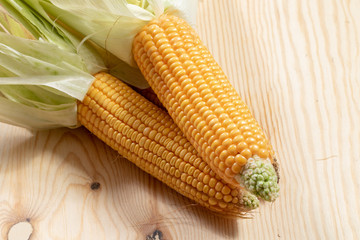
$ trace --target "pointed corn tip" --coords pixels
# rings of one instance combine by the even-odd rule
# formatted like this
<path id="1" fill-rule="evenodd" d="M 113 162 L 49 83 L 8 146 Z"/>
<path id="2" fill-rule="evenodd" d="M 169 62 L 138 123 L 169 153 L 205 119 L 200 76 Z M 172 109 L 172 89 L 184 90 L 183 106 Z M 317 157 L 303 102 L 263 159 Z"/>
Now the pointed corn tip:
<path id="1" fill-rule="evenodd" d="M 259 201 L 257 197 L 253 194 L 245 190 L 243 191 L 242 192 L 240 198 L 240 204 L 241 204 L 247 208 L 247 209 L 251 210 L 255 209 L 259 207 Z"/>
<path id="2" fill-rule="evenodd" d="M 255 157 L 249 159 L 242 172 L 237 178 L 240 184 L 244 186 L 247 190 L 256 196 L 263 199 L 267 201 L 274 201 L 278 197 L 279 193 L 278 177 L 274 167 L 269 159 L 264 160 L 257 156 L 253 156 Z"/>

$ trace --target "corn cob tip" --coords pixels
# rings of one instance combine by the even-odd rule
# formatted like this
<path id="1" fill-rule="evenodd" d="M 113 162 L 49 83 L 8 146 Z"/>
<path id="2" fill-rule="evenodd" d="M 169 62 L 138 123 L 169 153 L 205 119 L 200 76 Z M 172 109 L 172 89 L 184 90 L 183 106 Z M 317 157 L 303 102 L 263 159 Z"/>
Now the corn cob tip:
<path id="1" fill-rule="evenodd" d="M 251 210 L 255 209 L 259 207 L 259 201 L 257 197 L 253 194 L 248 191 L 244 190 L 242 190 L 240 196 L 240 198 L 239 203 L 249 210 Z"/>
<path id="2" fill-rule="evenodd" d="M 245 187 L 248 191 L 256 196 L 261 198 L 267 201 L 273 201 L 277 198 L 279 194 L 279 190 L 278 179 L 277 174 L 270 160 L 271 159 L 263 159 L 257 156 L 248 159 L 248 161 L 240 175 L 236 175 L 236 179 L 240 184 L 241 186 Z"/>

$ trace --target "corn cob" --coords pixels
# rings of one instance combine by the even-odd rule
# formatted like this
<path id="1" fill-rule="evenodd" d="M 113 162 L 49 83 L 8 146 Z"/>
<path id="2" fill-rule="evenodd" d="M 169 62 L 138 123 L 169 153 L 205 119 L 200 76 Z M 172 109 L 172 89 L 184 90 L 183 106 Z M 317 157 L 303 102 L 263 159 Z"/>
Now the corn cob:
<path id="1" fill-rule="evenodd" d="M 163 111 L 136 92 L 126 84 L 106 73 L 97 73 L 93 83 L 83 101 L 78 103 L 78 116 L 79 122 L 113 149 L 142 169 L 166 184 L 178 192 L 205 207 L 228 216 L 237 216 L 250 209 L 256 208 L 259 202 L 255 196 L 248 192 L 234 187 L 222 181 L 199 155 L 167 113 Z"/>
<path id="2" fill-rule="evenodd" d="M 195 31 L 182 19 L 169 15 L 162 15 L 145 26 L 136 36 L 133 43 L 133 51 L 134 59 L 148 82 L 172 118 L 201 156 L 219 176 L 227 182 L 235 186 L 243 186 L 256 195 L 266 200 L 273 201 L 278 195 L 277 173 L 272 165 L 274 161 L 274 152 L 265 135 L 251 113 L 249 109 L 242 100 L 210 53 L 202 43 Z"/>

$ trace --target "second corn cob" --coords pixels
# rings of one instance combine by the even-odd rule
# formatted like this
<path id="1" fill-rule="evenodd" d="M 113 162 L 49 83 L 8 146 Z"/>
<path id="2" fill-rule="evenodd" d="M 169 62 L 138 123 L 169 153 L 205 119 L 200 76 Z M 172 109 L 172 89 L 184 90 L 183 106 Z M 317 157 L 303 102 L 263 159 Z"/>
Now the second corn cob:
<path id="1" fill-rule="evenodd" d="M 145 99 L 128 86 L 105 72 L 94 75 L 96 79 L 87 94 L 84 100 L 78 104 L 78 116 L 80 123 L 103 141 L 139 167 L 174 189 L 183 195 L 212 210 L 230 216 L 241 215 L 244 211 L 255 208 L 259 205 L 256 197 L 247 191 L 231 186 L 220 179 L 207 163 L 203 161 L 194 148 L 187 140 L 168 114 Z"/>
<path id="2" fill-rule="evenodd" d="M 198 152 L 217 174 L 229 183 L 236 186 L 241 185 L 265 200 L 273 201 L 278 195 L 277 174 L 272 164 L 275 164 L 274 153 L 271 146 L 260 127 L 248 108 L 240 98 L 210 53 L 202 43 L 193 29 L 183 20 L 174 16 L 164 14 L 146 25 L 135 37 L 133 45 L 133 52 L 134 58 L 145 77 L 173 119 Z"/>

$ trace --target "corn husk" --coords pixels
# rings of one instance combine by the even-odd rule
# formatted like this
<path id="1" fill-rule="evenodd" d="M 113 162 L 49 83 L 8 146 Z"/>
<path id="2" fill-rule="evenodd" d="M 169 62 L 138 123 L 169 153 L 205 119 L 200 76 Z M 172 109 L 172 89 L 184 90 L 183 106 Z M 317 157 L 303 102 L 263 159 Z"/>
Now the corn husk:
<path id="1" fill-rule="evenodd" d="M 143 26 L 162 14 L 170 14 L 178 16 L 186 20 L 194 27 L 196 22 L 196 15 L 198 0 L 109 0 L 30 0 L 32 1 L 40 1 L 42 6 L 55 18 L 70 26 L 108 51 L 135 68 L 136 64 L 131 53 L 133 39 Z"/>
<path id="2" fill-rule="evenodd" d="M 59 127 L 78 127 L 77 118 L 76 100 L 82 100 L 94 79 L 92 74 L 106 68 L 102 59 L 90 45 L 82 44 L 80 47 L 80 41 L 60 27 L 52 24 L 27 5 L 22 1 L 1 1 L 0 16 L 0 121 L 19 126 L 37 129 L 45 129 Z"/>

